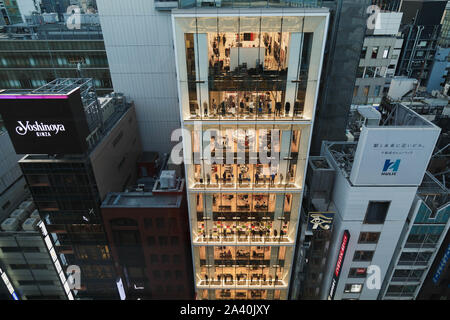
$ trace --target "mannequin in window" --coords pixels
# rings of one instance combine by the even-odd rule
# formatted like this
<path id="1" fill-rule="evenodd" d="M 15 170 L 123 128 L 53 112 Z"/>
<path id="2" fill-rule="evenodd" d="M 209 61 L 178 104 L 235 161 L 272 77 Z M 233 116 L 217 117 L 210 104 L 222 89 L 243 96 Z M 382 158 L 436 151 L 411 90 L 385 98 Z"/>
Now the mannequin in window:
<path id="1" fill-rule="evenodd" d="M 285 116 L 289 116 L 290 108 L 290 102 L 286 102 L 285 107 Z"/>

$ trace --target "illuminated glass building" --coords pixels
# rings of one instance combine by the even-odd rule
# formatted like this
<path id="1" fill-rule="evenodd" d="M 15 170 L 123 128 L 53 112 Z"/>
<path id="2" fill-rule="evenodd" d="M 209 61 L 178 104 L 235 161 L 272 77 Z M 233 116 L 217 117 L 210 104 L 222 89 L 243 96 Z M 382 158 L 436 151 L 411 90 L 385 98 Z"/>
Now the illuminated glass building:
<path id="1" fill-rule="evenodd" d="M 329 15 L 328 9 L 260 9 L 256 12 L 248 9 L 229 9 L 221 11 L 197 8 L 196 10 L 172 10 L 172 16 L 182 125 L 185 130 L 183 136 L 195 282 L 197 299 L 287 299 L 300 216 L 304 179 L 313 123 Z"/>

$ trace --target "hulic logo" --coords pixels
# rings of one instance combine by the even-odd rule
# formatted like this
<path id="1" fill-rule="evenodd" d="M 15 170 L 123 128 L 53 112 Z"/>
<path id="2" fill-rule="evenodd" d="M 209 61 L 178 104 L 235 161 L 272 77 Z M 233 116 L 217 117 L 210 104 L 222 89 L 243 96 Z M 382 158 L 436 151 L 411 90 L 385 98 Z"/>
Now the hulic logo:
<path id="1" fill-rule="evenodd" d="M 389 176 L 396 175 L 396 174 L 399 168 L 400 162 L 402 160 L 398 159 L 392 162 L 390 159 L 386 159 L 384 165 L 381 175 L 391 175 Z"/>
<path id="2" fill-rule="evenodd" d="M 50 132 L 54 132 L 55 135 L 59 133 L 61 131 L 65 131 L 65 129 L 64 125 L 60 124 L 54 124 L 46 125 L 48 124 L 38 123 L 36 120 L 34 124 L 28 121 L 27 120 L 25 124 L 21 121 L 18 121 L 19 126 L 16 127 L 16 133 L 22 136 L 26 135 L 29 131 L 31 132 L 35 131 L 37 136 L 47 137 L 51 136 Z"/>

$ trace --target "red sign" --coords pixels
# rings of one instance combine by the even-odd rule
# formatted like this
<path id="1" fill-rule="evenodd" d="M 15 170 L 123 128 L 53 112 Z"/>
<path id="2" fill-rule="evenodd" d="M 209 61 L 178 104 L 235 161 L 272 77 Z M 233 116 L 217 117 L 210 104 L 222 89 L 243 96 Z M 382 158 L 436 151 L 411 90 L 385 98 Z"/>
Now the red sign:
<path id="1" fill-rule="evenodd" d="M 340 273 L 343 260 L 348 243 L 349 239 L 349 234 L 347 230 L 344 233 L 342 240 L 341 245 L 339 252 L 338 259 L 336 265 L 335 272 L 335 276 L 338 277 Z"/>

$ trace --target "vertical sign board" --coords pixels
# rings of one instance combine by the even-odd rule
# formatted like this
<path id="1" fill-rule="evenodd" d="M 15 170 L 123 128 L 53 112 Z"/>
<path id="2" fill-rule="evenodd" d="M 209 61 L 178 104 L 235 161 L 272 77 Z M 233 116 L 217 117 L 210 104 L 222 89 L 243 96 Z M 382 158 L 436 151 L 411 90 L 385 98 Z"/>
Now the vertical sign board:
<path id="1" fill-rule="evenodd" d="M 363 127 L 358 143 L 350 176 L 350 180 L 353 185 L 412 185 L 416 186 L 421 184 L 427 166 L 440 133 L 440 128 L 431 125 L 428 127 Z"/>
<path id="2" fill-rule="evenodd" d="M 435 284 L 438 284 L 440 276 L 441 276 L 442 272 L 445 268 L 450 257 L 450 244 L 449 244 L 445 252 L 433 277 L 432 280 Z"/>
<path id="3" fill-rule="evenodd" d="M 348 230 L 345 230 L 342 239 L 336 264 L 328 297 L 328 300 L 333 300 L 335 295 L 336 289 L 340 275 L 343 263 L 347 249 L 350 237 L 350 234 Z"/>
<path id="4" fill-rule="evenodd" d="M 3 281 L 12 297 L 15 300 L 19 300 L 19 299 L 8 277 L 5 271 L 4 273 L 2 269 L 0 269 L 0 277 Z"/>
<path id="5" fill-rule="evenodd" d="M 89 134 L 89 130 L 79 88 L 68 94 L 42 95 L 28 94 L 22 95 L 4 94 L 0 94 L 0 111 L 5 125 L 17 154 L 83 154 L 87 149 L 87 145 L 86 138 Z"/>

